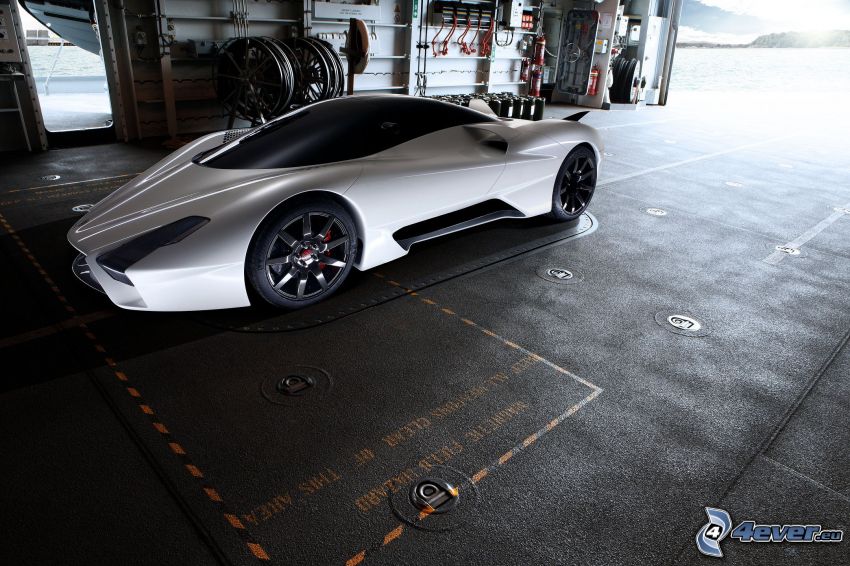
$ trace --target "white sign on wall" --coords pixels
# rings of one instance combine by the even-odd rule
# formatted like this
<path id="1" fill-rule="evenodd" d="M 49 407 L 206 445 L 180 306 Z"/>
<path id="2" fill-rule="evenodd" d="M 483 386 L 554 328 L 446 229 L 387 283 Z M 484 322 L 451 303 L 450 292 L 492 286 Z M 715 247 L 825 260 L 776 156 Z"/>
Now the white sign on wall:
<path id="1" fill-rule="evenodd" d="M 352 4 L 345 4 L 333 2 L 320 2 L 318 1 L 313 3 L 314 7 L 314 18 L 343 19 L 355 18 L 374 21 L 380 19 L 380 6 L 374 5 Z"/>

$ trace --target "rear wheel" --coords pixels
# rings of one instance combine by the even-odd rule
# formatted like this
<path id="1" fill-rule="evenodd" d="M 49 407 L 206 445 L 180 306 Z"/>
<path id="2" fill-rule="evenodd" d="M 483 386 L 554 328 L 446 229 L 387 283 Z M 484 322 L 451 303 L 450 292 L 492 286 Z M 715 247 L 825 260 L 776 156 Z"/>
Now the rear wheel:
<path id="1" fill-rule="evenodd" d="M 558 220 L 565 221 L 574 220 L 584 213 L 591 201 L 595 189 L 597 177 L 597 167 L 595 154 L 593 150 L 582 145 L 572 150 L 565 159 L 557 175 L 553 191 L 553 199 L 551 216 Z"/>
<path id="2" fill-rule="evenodd" d="M 317 201 L 286 210 L 266 220 L 260 228 L 249 251 L 246 266 L 246 277 L 258 294 L 266 301 L 275 306 L 288 309 L 296 309 L 316 303 L 333 294 L 348 276 L 357 253 L 357 234 L 353 219 L 343 207 L 330 200 Z"/>

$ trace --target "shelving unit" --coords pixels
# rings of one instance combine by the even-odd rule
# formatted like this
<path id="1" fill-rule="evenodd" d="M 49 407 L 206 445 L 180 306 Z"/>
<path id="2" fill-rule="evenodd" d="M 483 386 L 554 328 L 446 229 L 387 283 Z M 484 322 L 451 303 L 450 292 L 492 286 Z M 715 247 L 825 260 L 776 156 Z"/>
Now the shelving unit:
<path id="1" fill-rule="evenodd" d="M 115 43 L 125 44 L 117 52 L 115 65 L 120 87 L 113 97 L 113 108 L 122 108 L 127 138 L 141 138 L 166 134 L 172 136 L 227 127 L 227 120 L 212 83 L 212 68 L 215 49 L 229 38 L 239 36 L 268 36 L 280 39 L 303 36 L 312 36 L 328 41 L 338 52 L 344 44 L 349 21 L 344 18 L 314 17 L 316 0 L 214 0 L 201 4 L 191 0 L 123 0 L 123 10 L 112 9 L 108 16 Z M 510 45 L 500 47 L 493 39 L 491 54 L 480 55 L 481 43 L 486 31 L 483 26 L 476 35 L 475 20 L 479 6 L 485 19 L 498 5 L 498 0 L 465 0 L 463 5 L 469 5 L 473 20 L 466 38 L 476 52 L 464 54 L 458 41 L 467 24 L 458 27 L 446 45 L 447 54 L 434 57 L 430 43 L 439 32 L 438 41 L 443 42 L 449 30 L 440 27 L 433 13 L 423 13 L 425 6 L 435 4 L 416 0 L 385 0 L 367 9 L 374 14 L 375 20 L 365 20 L 372 39 L 369 65 L 364 74 L 355 77 L 355 93 L 398 92 L 410 94 L 456 94 L 511 90 L 517 94 L 525 92 L 527 82 L 519 80 L 523 57 L 530 57 L 530 41 L 522 43 L 521 39 L 531 32 L 516 29 Z M 502 44 L 509 36 L 508 32 L 501 31 L 496 35 Z M 327 16 L 329 6 L 323 6 L 322 16 Z M 166 36 L 158 49 L 160 34 Z M 237 120 L 236 127 L 248 125 Z M 95 4 L 106 4 L 104 0 L 95 0 Z"/>

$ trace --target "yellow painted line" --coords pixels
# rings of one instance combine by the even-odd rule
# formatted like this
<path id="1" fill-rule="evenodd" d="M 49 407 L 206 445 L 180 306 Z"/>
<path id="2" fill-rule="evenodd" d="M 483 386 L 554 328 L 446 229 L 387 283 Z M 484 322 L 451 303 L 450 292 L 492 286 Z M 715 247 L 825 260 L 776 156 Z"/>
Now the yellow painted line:
<path id="1" fill-rule="evenodd" d="M 245 526 L 238 517 L 232 514 L 226 513 L 224 515 L 227 520 L 233 527 L 237 529 L 244 530 Z"/>
<path id="2" fill-rule="evenodd" d="M 51 289 L 54 295 L 60 302 L 65 303 L 65 309 L 75 315 L 75 311 L 54 281 L 46 274 L 41 265 L 31 253 L 20 238 L 16 237 L 15 240 L 18 246 L 27 256 L 32 266 L 40 272 L 44 281 Z M 117 379 L 121 381 L 127 381 L 126 374 L 115 369 L 117 365 L 113 359 L 105 356 L 106 350 L 98 341 L 96 335 L 88 331 L 88 326 L 80 317 L 74 316 L 75 324 L 93 343 L 94 348 L 104 355 L 104 361 L 112 370 Z M 252 542 L 246 542 L 249 548 L 256 558 L 269 561 L 269 556 L 259 544 Z M 203 487 L 204 491 L 211 500 L 223 504 L 223 500 L 215 489 L 208 487 Z M 186 455 L 185 449 L 179 444 L 175 442 L 169 442 L 168 446 L 175 454 Z M 190 474 L 197 478 L 204 477 L 198 468 L 190 464 L 185 465 Z M 13 228 L 9 225 L 4 216 L 0 212 L 0 222 L 12 236 L 17 236 Z M 237 517 L 222 512 L 234 528 L 238 528 L 234 521 L 244 528 Z M 152 424 L 156 430 L 163 434 L 170 434 L 163 423 L 156 422 Z M 147 415 L 153 415 L 154 411 L 151 407 L 145 404 L 140 404 L 139 409 Z M 135 398 L 141 398 L 140 392 L 133 387 L 126 387 L 128 394 Z"/>
<path id="3" fill-rule="evenodd" d="M 385 546 L 402 535 L 403 529 L 403 525 L 399 524 L 396 528 L 389 532 L 384 538 L 383 545 Z"/>
<path id="4" fill-rule="evenodd" d="M 188 472 L 193 476 L 197 478 L 203 478 L 203 475 L 199 468 L 198 469 L 195 465 L 189 464 L 187 464 L 186 467 Z"/>
<path id="5" fill-rule="evenodd" d="M 532 435 L 531 435 L 524 440 L 523 443 L 523 447 L 526 447 L 532 444 L 538 439 L 538 435 L 536 433 Z"/>
<path id="6" fill-rule="evenodd" d="M 204 487 L 204 491 L 211 500 L 215 502 L 222 502 L 222 498 L 214 488 Z"/>
<path id="7" fill-rule="evenodd" d="M 498 459 L 499 465 L 503 465 L 505 463 L 513 456 L 513 450 L 510 450 L 504 454 Z"/>
<path id="8" fill-rule="evenodd" d="M 351 558 L 346 561 L 346 566 L 356 566 L 362 562 L 365 558 L 365 550 L 362 550 Z"/>
<path id="9" fill-rule="evenodd" d="M 270 560 L 270 558 L 263 548 L 258 543 L 248 542 L 247 545 L 249 549 L 256 558 L 263 560 Z"/>
<path id="10" fill-rule="evenodd" d="M 476 484 L 479 483 L 482 479 L 488 475 L 488 470 L 486 469 L 482 469 L 474 474 L 472 477 L 472 483 Z"/>
<path id="11" fill-rule="evenodd" d="M 75 316 L 69 319 L 50 326 L 43 327 L 20 334 L 0 339 L 0 348 L 4 348 L 24 343 L 78 327 L 83 327 L 83 321 L 88 321 L 92 322 L 114 316 L 116 313 L 109 311 L 99 311 L 85 315 Z M 93 334 L 87 331 L 86 336 L 93 341 L 97 341 Z"/>

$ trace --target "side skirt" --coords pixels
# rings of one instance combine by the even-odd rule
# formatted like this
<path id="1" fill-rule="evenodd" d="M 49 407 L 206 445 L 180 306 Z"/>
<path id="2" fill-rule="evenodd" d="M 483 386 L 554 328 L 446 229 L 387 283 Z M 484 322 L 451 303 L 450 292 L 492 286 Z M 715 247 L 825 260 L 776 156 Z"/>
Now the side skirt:
<path id="1" fill-rule="evenodd" d="M 415 243 L 431 239 L 504 218 L 521 218 L 526 217 L 523 213 L 498 199 L 492 199 L 460 210 L 404 227 L 395 232 L 393 237 L 401 247 L 407 250 Z"/>

